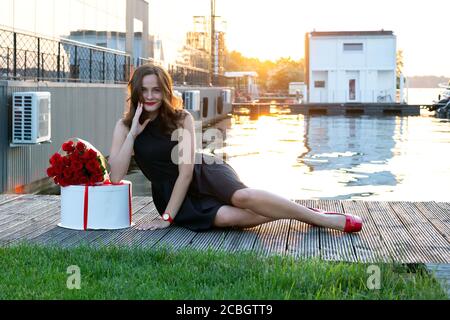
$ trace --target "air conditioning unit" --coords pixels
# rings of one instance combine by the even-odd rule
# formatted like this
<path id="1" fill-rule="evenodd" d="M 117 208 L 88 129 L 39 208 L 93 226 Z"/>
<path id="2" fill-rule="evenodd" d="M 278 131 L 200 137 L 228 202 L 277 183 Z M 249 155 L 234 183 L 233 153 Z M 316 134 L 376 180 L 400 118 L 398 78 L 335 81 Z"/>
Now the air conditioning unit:
<path id="1" fill-rule="evenodd" d="M 221 93 L 223 100 L 224 103 L 231 103 L 231 90 L 229 89 L 223 89 L 221 92 Z"/>
<path id="2" fill-rule="evenodd" d="M 19 92 L 17 93 L 13 93 L 12 122 L 12 144 L 35 144 L 50 140 L 51 136 L 51 96 L 50 92 Z"/>
<path id="3" fill-rule="evenodd" d="M 193 111 L 199 111 L 200 109 L 200 91 L 198 90 L 186 90 L 188 91 L 184 91 L 182 95 L 185 108 L 185 109 Z"/>

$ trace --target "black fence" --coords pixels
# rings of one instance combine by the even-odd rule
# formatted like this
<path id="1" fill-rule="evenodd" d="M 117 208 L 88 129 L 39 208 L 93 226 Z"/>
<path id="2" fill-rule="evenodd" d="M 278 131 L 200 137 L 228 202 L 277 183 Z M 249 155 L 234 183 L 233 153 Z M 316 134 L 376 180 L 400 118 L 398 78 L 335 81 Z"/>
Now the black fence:
<path id="1" fill-rule="evenodd" d="M 0 29 L 0 80 L 27 80 L 69 82 L 114 83 L 126 83 L 130 75 L 130 56 L 118 51 L 88 45 L 66 40 L 54 40 Z"/>
<path id="2" fill-rule="evenodd" d="M 204 69 L 187 66 L 183 65 L 169 64 L 167 71 L 171 76 L 175 85 L 181 85 L 204 86 L 226 86 L 227 82 L 226 78 L 222 75 L 215 75 L 211 76 L 209 71 Z M 151 59 L 138 58 L 137 65 L 138 66 L 149 63 L 160 64 L 158 61 Z"/>
<path id="3" fill-rule="evenodd" d="M 0 29 L 0 80 L 24 80 L 72 82 L 109 83 L 127 83 L 130 76 L 130 68 L 131 60 L 129 55 L 119 51 L 94 46 L 64 39 L 56 40 Z M 176 85 L 213 86 L 227 86 L 227 81 L 223 75 L 210 75 L 209 70 L 181 65 L 168 65 L 168 71 Z M 139 66 L 146 63 L 159 63 L 151 59 L 137 58 L 136 65 Z"/>

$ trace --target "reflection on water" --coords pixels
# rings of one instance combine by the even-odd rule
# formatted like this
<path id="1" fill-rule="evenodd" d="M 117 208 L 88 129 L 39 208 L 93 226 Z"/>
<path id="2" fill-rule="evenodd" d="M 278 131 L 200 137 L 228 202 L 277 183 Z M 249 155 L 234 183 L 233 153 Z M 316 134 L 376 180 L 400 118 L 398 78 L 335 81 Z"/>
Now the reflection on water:
<path id="1" fill-rule="evenodd" d="M 208 146 L 207 150 L 222 156 L 237 171 L 243 182 L 250 187 L 267 190 L 292 199 L 359 199 L 382 200 L 427 201 L 449 201 L 448 183 L 450 179 L 450 167 L 447 162 L 450 157 L 450 121 L 430 117 L 316 116 L 291 115 L 261 117 L 257 120 L 251 120 L 247 117 L 236 117 L 222 121 L 215 126 L 223 132 L 224 142 L 223 147 L 211 148 L 210 141 L 204 141 L 203 147 Z M 133 182 L 133 195 L 151 195 L 150 182 L 143 176 L 133 162 L 125 179 Z"/>
<path id="2" fill-rule="evenodd" d="M 244 182 L 251 187 L 263 189 L 294 199 L 314 198 L 319 199 L 352 199 L 405 200 L 413 201 L 425 200 L 448 201 L 448 192 L 445 187 L 450 179 L 450 167 L 445 159 L 450 159 L 450 122 L 428 117 L 308 116 L 296 116 L 284 115 L 276 117 L 262 117 L 256 121 L 251 121 L 246 117 L 233 119 L 226 135 L 225 145 L 222 151 L 227 154 L 227 160 L 239 174 Z"/>

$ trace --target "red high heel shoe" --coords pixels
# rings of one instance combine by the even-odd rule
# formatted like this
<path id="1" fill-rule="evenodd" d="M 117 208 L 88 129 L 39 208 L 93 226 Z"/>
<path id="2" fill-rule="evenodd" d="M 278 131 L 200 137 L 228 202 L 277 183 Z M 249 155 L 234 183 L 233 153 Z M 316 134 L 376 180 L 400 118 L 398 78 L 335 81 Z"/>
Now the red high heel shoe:
<path id="1" fill-rule="evenodd" d="M 308 209 L 310 209 L 316 212 L 324 214 L 334 214 L 341 215 L 345 216 L 346 220 L 345 226 L 344 228 L 344 232 L 350 233 L 355 232 L 359 232 L 362 228 L 362 220 L 359 216 L 348 214 L 334 212 L 330 212 L 322 210 L 315 208 L 308 207 Z"/>

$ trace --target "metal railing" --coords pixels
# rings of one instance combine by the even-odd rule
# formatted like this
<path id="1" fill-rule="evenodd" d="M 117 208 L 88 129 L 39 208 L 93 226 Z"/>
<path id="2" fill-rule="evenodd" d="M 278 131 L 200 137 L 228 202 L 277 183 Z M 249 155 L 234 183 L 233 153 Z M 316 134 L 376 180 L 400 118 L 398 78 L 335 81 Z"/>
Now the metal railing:
<path id="1" fill-rule="evenodd" d="M 210 86 L 210 83 L 215 86 L 227 86 L 227 79 L 222 75 L 213 75 L 211 80 L 211 78 L 209 70 L 185 65 L 177 64 L 170 64 L 167 66 L 167 70 L 171 76 L 175 85 L 207 86 Z M 151 58 L 147 59 L 143 58 L 138 58 L 137 62 L 137 66 L 140 66 L 144 64 L 150 63 L 163 66 L 163 62 Z"/>
<path id="2" fill-rule="evenodd" d="M 25 80 L 71 82 L 110 83 L 127 83 L 130 73 L 130 56 L 123 52 L 99 47 L 64 39 L 58 40 L 0 29 L 0 80 Z"/>

